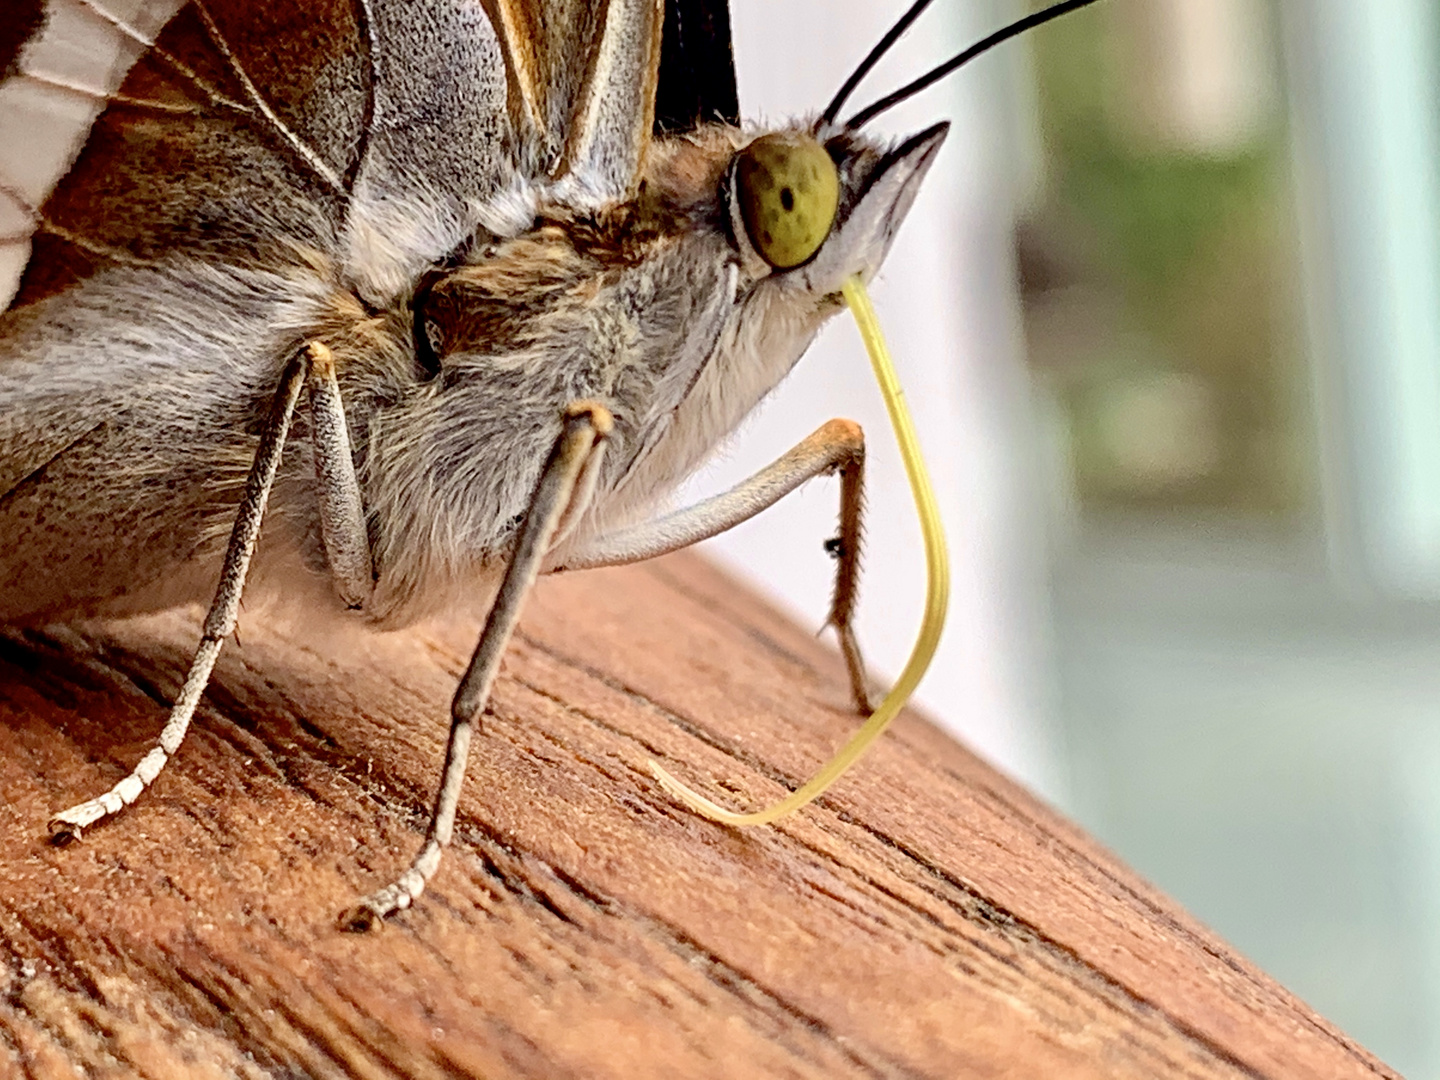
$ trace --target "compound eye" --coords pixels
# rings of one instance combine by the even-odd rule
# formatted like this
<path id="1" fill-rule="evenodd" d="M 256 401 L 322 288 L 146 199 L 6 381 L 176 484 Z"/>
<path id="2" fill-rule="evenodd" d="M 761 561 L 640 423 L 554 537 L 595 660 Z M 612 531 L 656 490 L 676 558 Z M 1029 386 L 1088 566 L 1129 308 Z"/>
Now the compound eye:
<path id="1" fill-rule="evenodd" d="M 811 136 L 797 133 L 777 133 L 759 137 L 738 153 L 735 170 L 735 187 L 743 222 L 752 246 L 774 269 L 787 270 L 803 264 L 815 255 L 831 231 L 838 207 L 839 179 L 835 164 L 823 146 Z"/>

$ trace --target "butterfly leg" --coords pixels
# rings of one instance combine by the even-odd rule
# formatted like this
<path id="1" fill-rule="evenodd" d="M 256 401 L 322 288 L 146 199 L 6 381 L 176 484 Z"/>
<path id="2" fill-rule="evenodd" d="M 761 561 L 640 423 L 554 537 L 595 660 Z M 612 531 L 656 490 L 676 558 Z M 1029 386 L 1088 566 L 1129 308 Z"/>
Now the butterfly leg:
<path id="1" fill-rule="evenodd" d="M 826 423 L 775 462 L 733 488 L 700 503 L 602 537 L 581 550 L 568 555 L 557 571 L 631 563 L 674 551 L 723 532 L 751 518 L 817 475 L 839 472 L 841 480 L 839 532 L 824 545 L 838 565 L 827 624 L 835 628 L 850 678 L 853 699 L 860 714 L 869 715 L 871 708 L 865 669 L 852 626 L 858 592 L 863 507 L 864 431 L 852 421 L 836 419 Z"/>
<path id="2" fill-rule="evenodd" d="M 408 870 L 393 883 L 369 895 L 339 915 L 339 926 L 350 931 L 366 931 L 379 919 L 412 905 L 438 867 L 443 850 L 451 840 L 473 730 L 488 700 L 503 655 L 519 617 L 521 604 L 542 568 L 559 529 L 575 519 L 592 489 L 599 458 L 612 422 L 608 410 L 594 402 L 579 402 L 566 409 L 564 428 L 542 472 L 518 536 L 515 548 L 469 665 L 452 701 L 452 718 L 442 779 L 424 844 Z"/>
<path id="3" fill-rule="evenodd" d="M 55 814 L 49 822 L 52 843 L 64 845 L 78 836 L 86 827 L 116 813 L 136 799 L 152 783 L 181 744 L 226 637 L 234 630 L 244 583 L 289 429 L 311 362 L 311 350 L 303 350 L 285 367 L 251 468 L 223 560 L 219 585 L 203 625 L 202 637 L 185 681 L 155 746 L 141 760 L 133 771 L 104 794 Z"/>
<path id="4" fill-rule="evenodd" d="M 307 347 L 308 378 L 319 513 L 322 539 L 336 592 L 349 607 L 361 608 L 373 593 L 375 581 L 363 500 L 353 461 L 347 423 L 339 389 L 333 355 L 325 345 L 316 342 Z"/>

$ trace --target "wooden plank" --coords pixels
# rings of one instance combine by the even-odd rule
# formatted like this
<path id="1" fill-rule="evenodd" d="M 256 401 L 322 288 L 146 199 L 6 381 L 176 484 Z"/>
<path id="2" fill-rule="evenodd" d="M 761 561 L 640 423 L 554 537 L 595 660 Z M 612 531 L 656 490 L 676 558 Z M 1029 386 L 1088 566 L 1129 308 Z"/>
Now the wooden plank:
<path id="1" fill-rule="evenodd" d="M 1390 1077 L 1394 1075 L 1062 818 L 915 716 L 904 716 L 872 756 L 825 800 L 775 827 L 735 833 L 678 809 L 649 776 L 650 759 L 745 806 L 769 799 L 807 773 L 855 726 L 837 657 L 696 557 L 685 553 L 643 566 L 541 582 L 473 751 L 455 849 L 419 905 L 368 937 L 338 932 L 335 912 L 400 869 L 416 847 L 439 770 L 449 695 L 477 632 L 469 617 L 386 636 L 341 627 L 322 639 L 308 622 L 248 615 L 176 763 L 124 817 L 60 851 L 43 842 L 46 815 L 122 775 L 150 743 L 195 641 L 197 613 L 175 613 L 108 626 L 7 633 L 0 640 L 0 951 L 8 984 L 0 998 L 0 1076 L 687 1077 Z"/>

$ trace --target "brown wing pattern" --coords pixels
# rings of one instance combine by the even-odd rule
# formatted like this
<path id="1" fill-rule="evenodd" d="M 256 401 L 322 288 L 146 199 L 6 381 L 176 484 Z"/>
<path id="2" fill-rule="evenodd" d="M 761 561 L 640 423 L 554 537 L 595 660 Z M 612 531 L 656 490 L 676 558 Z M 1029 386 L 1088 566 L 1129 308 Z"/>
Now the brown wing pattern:
<path id="1" fill-rule="evenodd" d="M 363 156 L 371 95 L 369 43 L 363 11 L 349 0 L 315 0 L 305 5 L 208 2 L 188 2 L 145 49 L 95 123 L 77 159 L 42 207 L 16 306 L 65 289 L 108 261 L 152 261 L 177 250 L 205 252 L 217 259 L 259 261 L 277 240 L 329 248 L 343 219 L 348 189 Z M 91 8 L 96 19 L 114 18 L 99 6 Z"/>
<path id="2" fill-rule="evenodd" d="M 558 182 L 554 195 L 584 210 L 625 198 L 634 188 L 652 129 L 664 0 L 313 0 L 273 4 L 258 0 L 187 0 L 153 39 L 133 32 L 130 45 L 143 50 L 93 126 L 72 166 L 41 207 L 25 209 L 38 225 L 17 303 L 23 305 L 65 289 L 112 260 L 150 262 L 180 250 L 223 261 L 270 264 L 302 245 L 338 255 L 363 292 L 382 300 L 488 218 L 486 203 L 514 179 Z M 125 25 L 109 6 L 137 0 L 48 0 L 82 7 L 93 19 Z M 6 188 L 0 149 L 0 194 Z"/>

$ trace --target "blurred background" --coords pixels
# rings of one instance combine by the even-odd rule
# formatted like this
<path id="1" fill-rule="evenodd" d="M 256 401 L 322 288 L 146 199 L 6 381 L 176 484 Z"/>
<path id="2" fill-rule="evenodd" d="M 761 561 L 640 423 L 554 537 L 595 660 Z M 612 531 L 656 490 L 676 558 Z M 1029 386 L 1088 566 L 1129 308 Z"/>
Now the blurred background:
<path id="1" fill-rule="evenodd" d="M 980 752 L 1061 807 L 1308 1002 L 1410 1078 L 1440 1078 L 1440 6 L 1433 1 L 1107 0 L 1000 49 L 874 125 L 892 135 L 950 118 L 954 131 L 874 290 L 945 505 L 957 588 L 943 652 L 920 694 L 925 708 Z M 861 637 L 875 669 L 894 675 L 916 631 L 924 584 L 919 534 L 882 409 L 849 321 L 839 319 L 696 491 L 712 491 L 769 460 L 832 414 L 865 422 L 873 462 Z M 904 5 L 857 0 L 732 0 L 743 112 L 759 122 L 817 111 Z M 818 628 L 824 614 L 831 568 L 817 545 L 833 528 L 836 487 L 820 483 L 710 548 Z M 857 95 L 856 109 L 1035 5 L 1006 0 L 940 3 Z"/>

